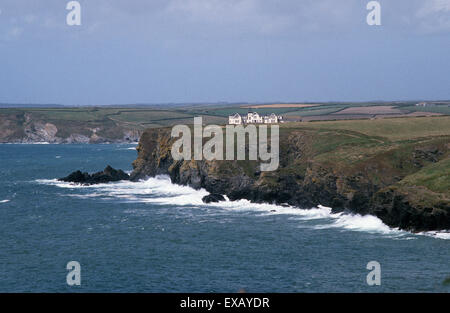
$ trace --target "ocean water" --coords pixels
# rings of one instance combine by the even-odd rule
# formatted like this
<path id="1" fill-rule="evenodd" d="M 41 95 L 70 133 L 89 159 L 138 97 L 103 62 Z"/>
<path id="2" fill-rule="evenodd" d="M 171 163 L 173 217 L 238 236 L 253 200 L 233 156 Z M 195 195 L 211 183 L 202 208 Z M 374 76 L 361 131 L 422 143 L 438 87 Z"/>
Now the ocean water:
<path id="1" fill-rule="evenodd" d="M 201 198 L 208 192 L 171 184 L 169 179 L 163 176 L 137 182 L 122 182 L 85 187 L 58 182 L 56 178 L 64 176 L 75 170 L 98 171 L 107 165 L 131 171 L 131 163 L 137 155 L 133 145 L 0 145 L 0 292 L 236 292 L 243 289 L 249 292 L 450 292 L 450 286 L 443 283 L 450 274 L 450 234 L 446 232 L 414 234 L 390 228 L 374 217 L 330 213 L 330 209 L 321 206 L 308 210 L 265 204 L 253 204 L 247 201 L 225 202 L 209 205 L 202 204 Z M 68 261 L 78 261 L 81 266 L 81 286 L 68 286 L 66 282 Z M 381 286 L 370 286 L 366 283 L 367 265 L 372 260 L 381 264 Z"/>

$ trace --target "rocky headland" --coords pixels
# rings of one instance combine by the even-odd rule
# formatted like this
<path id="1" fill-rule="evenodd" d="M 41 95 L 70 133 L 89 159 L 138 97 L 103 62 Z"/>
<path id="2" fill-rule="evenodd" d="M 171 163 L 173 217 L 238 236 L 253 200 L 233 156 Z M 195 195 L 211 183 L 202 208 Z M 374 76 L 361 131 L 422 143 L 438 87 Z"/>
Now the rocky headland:
<path id="1" fill-rule="evenodd" d="M 387 137 L 370 135 L 366 132 L 343 130 L 324 127 L 308 127 L 303 125 L 284 125 L 280 130 L 280 165 L 277 171 L 269 172 L 260 172 L 258 161 L 217 161 L 173 160 L 171 153 L 171 146 L 176 139 L 171 137 L 170 128 L 148 129 L 142 134 L 138 147 L 138 157 L 133 164 L 134 170 L 131 175 L 131 180 L 137 180 L 162 174 L 169 175 L 173 183 L 190 186 L 196 189 L 203 188 L 215 195 L 204 201 L 218 201 L 216 195 L 226 195 L 230 200 L 245 199 L 260 203 L 264 202 L 285 205 L 290 205 L 306 209 L 321 205 L 332 207 L 335 212 L 347 211 L 353 213 L 374 215 L 390 226 L 416 232 L 434 230 L 450 230 L 450 197 L 449 193 L 450 179 L 450 139 L 448 135 L 417 134 L 411 132 L 411 136 L 397 136 Z M 389 127 L 395 127 L 395 120 Z M 393 129 L 393 134 L 401 129 Z"/>
<path id="2" fill-rule="evenodd" d="M 110 143 L 133 143 L 138 141 L 142 131 L 134 125 L 129 123 L 121 122 L 105 118 L 97 120 L 83 120 L 81 114 L 83 113 L 73 113 L 67 110 L 59 112 L 55 109 L 51 118 L 35 112 L 32 113 L 21 110 L 13 110 L 12 108 L 10 113 L 0 112 L 0 143 L 23 143 L 27 144 L 36 143 L 67 144 L 87 144 Z M 67 116 L 72 114 L 79 119 L 70 120 Z M 91 118 L 90 115 L 86 118 Z"/>

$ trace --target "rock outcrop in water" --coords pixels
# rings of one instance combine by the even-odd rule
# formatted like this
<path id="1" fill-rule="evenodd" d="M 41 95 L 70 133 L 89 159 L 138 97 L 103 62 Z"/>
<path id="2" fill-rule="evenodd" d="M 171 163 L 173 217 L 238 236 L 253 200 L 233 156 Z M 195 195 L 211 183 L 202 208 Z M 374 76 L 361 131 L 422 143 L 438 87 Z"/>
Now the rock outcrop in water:
<path id="1" fill-rule="evenodd" d="M 204 188 L 211 193 L 225 195 L 231 200 L 246 199 L 260 203 L 264 202 L 291 205 L 302 208 L 311 208 L 319 204 L 333 208 L 334 212 L 345 211 L 361 214 L 371 214 L 377 216 L 387 225 L 413 231 L 420 231 L 450 229 L 450 198 L 448 189 L 449 155 L 450 140 L 447 136 L 419 138 L 413 140 L 393 141 L 379 137 L 372 137 L 356 132 L 327 129 L 323 130 L 288 128 L 282 128 L 280 134 L 280 167 L 275 172 L 260 172 L 258 161 L 201 161 L 189 160 L 175 161 L 171 155 L 171 146 L 175 139 L 170 137 L 170 129 L 148 129 L 142 134 L 138 148 L 138 158 L 133 162 L 134 170 L 131 176 L 132 180 L 163 174 L 169 175 L 173 183 L 190 186 L 197 189 Z"/>
<path id="2" fill-rule="evenodd" d="M 122 170 L 117 170 L 108 165 L 103 171 L 91 174 L 86 172 L 76 171 L 72 173 L 66 177 L 58 179 L 61 181 L 76 183 L 85 185 L 89 185 L 103 183 L 114 182 L 124 180 L 129 180 L 130 176 Z"/>
<path id="3" fill-rule="evenodd" d="M 205 203 L 216 203 L 221 201 L 225 201 L 226 200 L 223 195 L 219 194 L 215 194 L 213 193 L 203 197 L 202 200 Z"/>

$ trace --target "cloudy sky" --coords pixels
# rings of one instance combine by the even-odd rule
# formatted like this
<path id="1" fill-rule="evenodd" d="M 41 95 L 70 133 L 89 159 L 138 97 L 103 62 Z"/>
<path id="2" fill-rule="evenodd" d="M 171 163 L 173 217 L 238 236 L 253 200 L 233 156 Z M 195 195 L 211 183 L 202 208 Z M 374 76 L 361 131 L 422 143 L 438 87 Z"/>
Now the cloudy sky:
<path id="1" fill-rule="evenodd" d="M 413 99 L 450 99 L 450 0 L 380 0 L 382 12 L 381 26 L 369 26 L 366 22 L 368 0 L 81 0 L 81 26 L 67 26 L 66 20 L 68 0 L 0 0 L 0 103 L 57 103 L 70 105 L 226 101 L 232 102 L 400 100 Z"/>

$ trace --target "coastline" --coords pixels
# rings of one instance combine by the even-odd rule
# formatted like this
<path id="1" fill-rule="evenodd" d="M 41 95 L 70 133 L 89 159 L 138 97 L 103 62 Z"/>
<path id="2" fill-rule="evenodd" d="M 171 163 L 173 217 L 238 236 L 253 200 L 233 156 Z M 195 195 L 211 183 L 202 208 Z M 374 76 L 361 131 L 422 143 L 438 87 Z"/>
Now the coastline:
<path id="1" fill-rule="evenodd" d="M 194 206 L 202 208 L 211 208 L 229 211 L 255 212 L 267 216 L 290 216 L 298 218 L 304 221 L 321 221 L 325 223 L 312 226 L 312 230 L 339 229 L 378 234 L 403 240 L 414 238 L 409 236 L 425 236 L 445 240 L 450 240 L 450 230 L 414 232 L 391 227 L 375 216 L 371 215 L 362 215 L 350 212 L 334 212 L 333 208 L 323 206 L 319 204 L 308 208 L 301 208 L 270 203 L 256 203 L 245 199 L 231 200 L 226 196 L 224 201 L 213 203 L 203 203 L 202 198 L 210 193 L 203 188 L 197 190 L 190 187 L 172 183 L 168 175 L 157 175 L 157 176 L 133 182 L 125 180 L 121 181 L 88 185 L 70 183 L 55 179 L 39 179 L 35 181 L 39 184 L 54 186 L 59 188 L 79 191 L 86 190 L 88 199 L 92 196 L 101 197 L 108 197 L 132 203 L 142 203 L 165 206 Z M 159 194 L 157 198 L 149 198 L 141 197 L 145 189 L 150 195 Z"/>
<path id="2" fill-rule="evenodd" d="M 251 161 L 227 161 L 185 160 L 177 161 L 172 158 L 171 149 L 174 139 L 170 135 L 170 129 L 147 129 L 143 134 L 137 148 L 138 157 L 133 163 L 134 170 L 130 178 L 135 181 L 144 178 L 168 174 L 174 184 L 189 186 L 195 189 L 203 188 L 211 193 L 225 195 L 231 200 L 240 200 L 244 199 L 257 203 L 272 203 L 280 205 L 286 204 L 305 209 L 321 204 L 333 208 L 333 213 L 347 212 L 363 215 L 372 215 L 379 218 L 390 227 L 411 231 L 416 233 L 430 231 L 450 229 L 450 204 L 448 192 L 443 184 L 434 183 L 445 178 L 450 152 L 449 138 L 445 136 L 430 136 L 407 141 L 401 140 L 388 140 L 349 131 L 299 129 L 294 127 L 281 129 L 280 142 L 280 168 L 273 172 L 262 173 L 257 170 L 259 162 Z"/>

